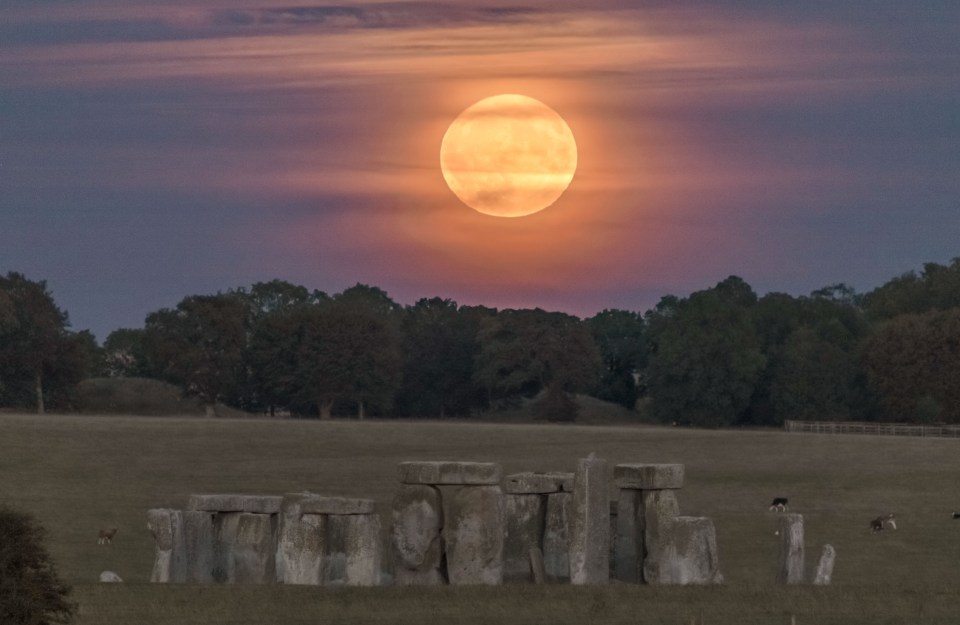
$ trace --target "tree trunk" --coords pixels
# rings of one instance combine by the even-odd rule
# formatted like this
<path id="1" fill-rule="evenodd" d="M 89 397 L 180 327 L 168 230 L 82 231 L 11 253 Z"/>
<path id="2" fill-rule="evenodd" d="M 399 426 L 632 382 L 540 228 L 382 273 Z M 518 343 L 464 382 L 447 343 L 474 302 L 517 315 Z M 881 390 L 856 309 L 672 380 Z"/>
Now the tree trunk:
<path id="1" fill-rule="evenodd" d="M 321 420 L 327 420 L 331 419 L 332 407 L 334 403 L 334 400 L 322 399 L 317 402 L 319 410 Z"/>
<path id="2" fill-rule="evenodd" d="M 363 401 L 359 399 L 358 404 L 358 419 L 360 420 L 364 420 L 366 415 L 365 414 L 365 406 Z"/>
<path id="3" fill-rule="evenodd" d="M 205 413 L 205 417 L 209 418 L 216 417 L 217 415 L 215 403 L 211 402 L 205 402 L 204 405 Z"/>
<path id="4" fill-rule="evenodd" d="M 43 393 L 42 375 L 39 371 L 35 377 L 35 384 L 37 407 L 37 414 L 45 414 L 45 407 Z"/>

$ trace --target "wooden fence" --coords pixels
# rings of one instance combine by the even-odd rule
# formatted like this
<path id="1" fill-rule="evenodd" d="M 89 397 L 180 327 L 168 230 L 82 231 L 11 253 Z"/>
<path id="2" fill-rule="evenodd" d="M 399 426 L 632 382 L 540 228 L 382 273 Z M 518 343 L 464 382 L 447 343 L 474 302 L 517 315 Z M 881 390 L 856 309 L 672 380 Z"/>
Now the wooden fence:
<path id="1" fill-rule="evenodd" d="M 960 425 L 922 425 L 898 423 L 848 422 L 832 422 L 787 420 L 784 424 L 785 430 L 791 432 L 804 432 L 838 434 L 870 434 L 877 435 L 960 438 Z"/>

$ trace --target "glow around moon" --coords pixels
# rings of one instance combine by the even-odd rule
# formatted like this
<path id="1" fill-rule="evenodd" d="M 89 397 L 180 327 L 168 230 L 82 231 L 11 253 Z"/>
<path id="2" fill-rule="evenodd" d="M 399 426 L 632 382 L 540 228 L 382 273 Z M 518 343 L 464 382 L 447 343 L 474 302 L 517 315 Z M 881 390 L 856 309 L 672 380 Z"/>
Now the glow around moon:
<path id="1" fill-rule="evenodd" d="M 448 185 L 461 201 L 481 213 L 501 217 L 520 217 L 535 213 L 553 204 L 570 184 L 577 166 L 577 147 L 572 131 L 560 115 L 538 100 L 523 95 L 505 94 L 483 99 L 464 110 L 447 129 L 441 144 L 440 157 L 442 173 Z"/>

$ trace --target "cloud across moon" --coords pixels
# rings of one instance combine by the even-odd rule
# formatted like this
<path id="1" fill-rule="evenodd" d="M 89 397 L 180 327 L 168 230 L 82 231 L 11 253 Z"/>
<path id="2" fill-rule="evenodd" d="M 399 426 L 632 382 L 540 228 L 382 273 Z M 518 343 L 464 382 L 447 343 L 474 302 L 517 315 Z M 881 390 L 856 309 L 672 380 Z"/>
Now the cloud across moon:
<path id="1" fill-rule="evenodd" d="M 515 94 L 503 94 L 480 100 L 463 111 L 448 128 L 442 140 L 440 158 L 442 173 L 448 185 L 461 201 L 481 213 L 499 217 L 522 217 L 540 211 L 554 203 L 569 185 L 577 168 L 577 146 L 572 132 L 563 118 L 552 109 L 534 98 Z"/>

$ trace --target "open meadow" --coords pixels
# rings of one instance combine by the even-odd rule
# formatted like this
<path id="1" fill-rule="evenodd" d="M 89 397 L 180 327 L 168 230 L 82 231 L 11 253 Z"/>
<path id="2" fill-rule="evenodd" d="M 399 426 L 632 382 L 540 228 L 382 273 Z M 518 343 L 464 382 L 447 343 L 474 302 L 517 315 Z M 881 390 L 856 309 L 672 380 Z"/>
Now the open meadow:
<path id="1" fill-rule="evenodd" d="M 297 623 L 537 623 L 790 624 L 872 623 L 960 623 L 960 521 L 950 517 L 960 506 L 960 440 L 653 427 L 444 422 L 163 418 L 0 414 L 0 501 L 35 515 L 48 531 L 47 544 L 65 581 L 73 585 L 82 624 Z M 679 495 L 682 514 L 710 516 L 716 523 L 724 585 L 716 587 L 642 587 L 619 584 L 597 587 L 515 585 L 499 588 L 346 588 L 149 585 L 154 546 L 146 525 L 147 508 L 184 507 L 190 493 L 231 492 L 274 494 L 297 491 L 371 498 L 388 514 L 399 461 L 448 459 L 501 462 L 505 474 L 527 470 L 573 470 L 576 460 L 593 452 L 610 462 L 676 462 L 686 464 L 686 483 Z M 805 515 L 807 569 L 812 569 L 824 543 L 838 550 L 833 586 L 777 588 L 772 582 L 778 555 L 777 514 L 766 509 L 773 496 L 789 496 L 792 511 Z M 868 521 L 884 512 L 895 512 L 900 530 L 871 533 Z M 118 527 L 113 545 L 97 545 L 97 530 Z M 97 584 L 102 570 L 116 571 L 125 584 Z"/>

